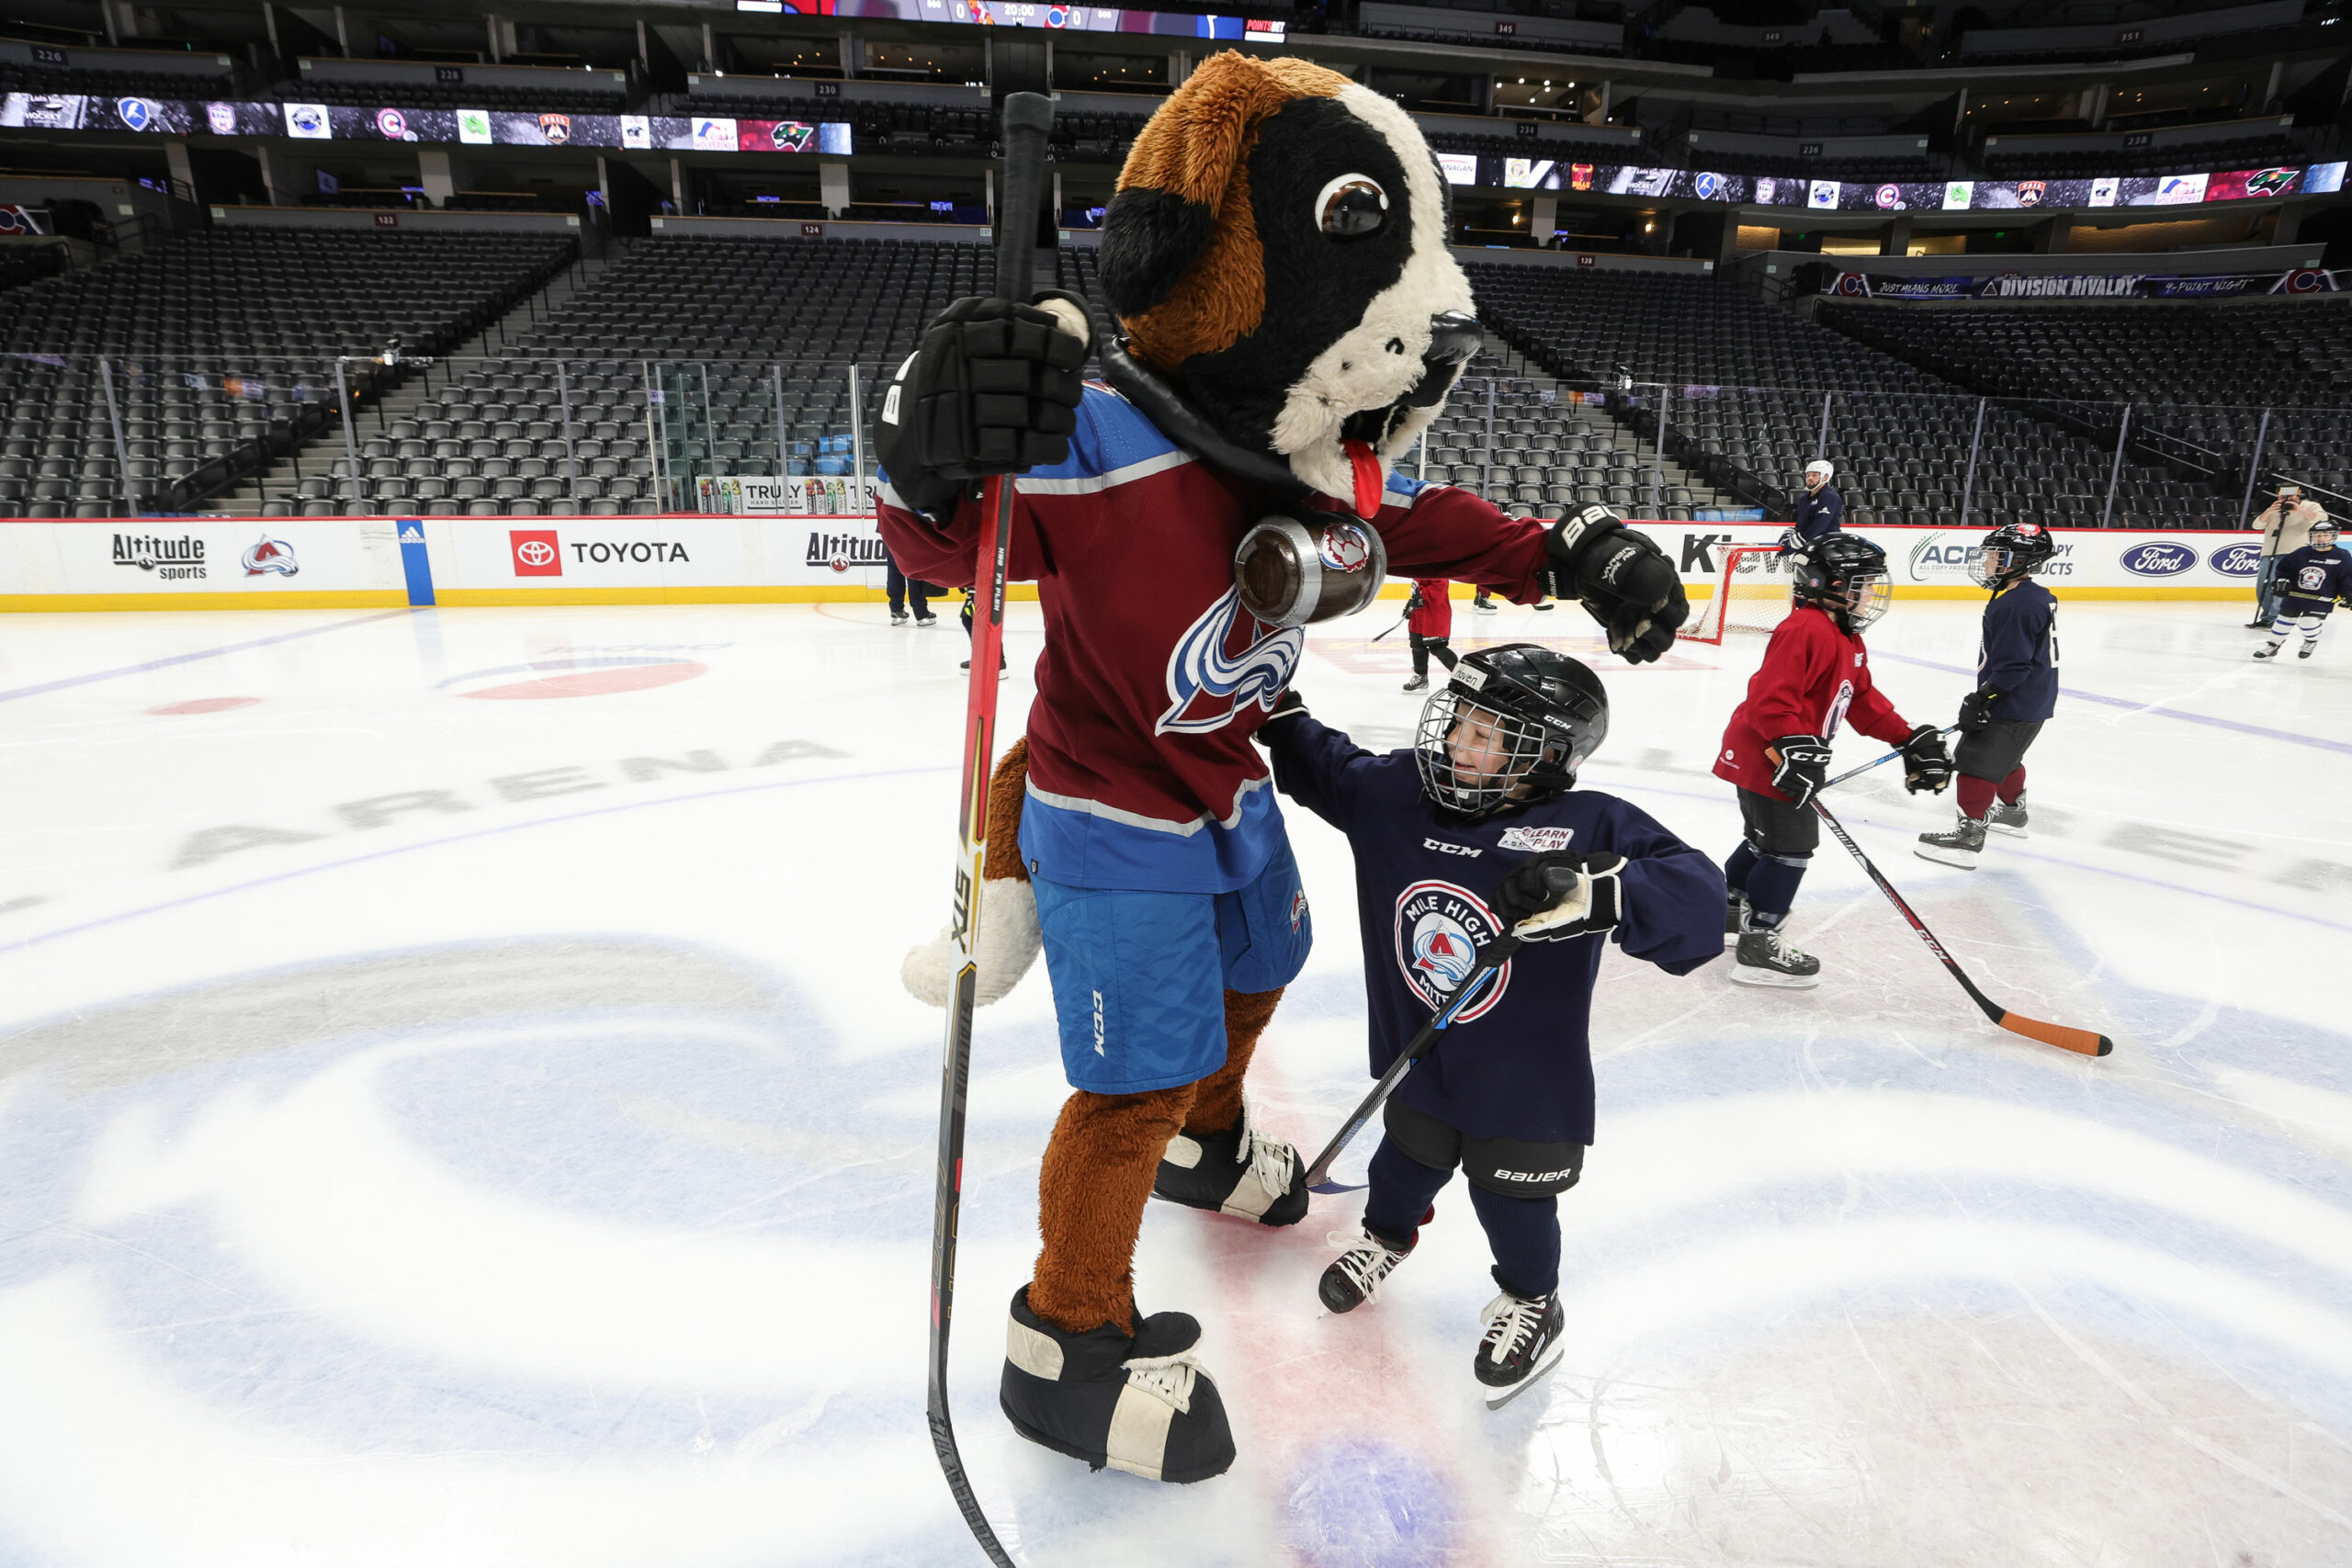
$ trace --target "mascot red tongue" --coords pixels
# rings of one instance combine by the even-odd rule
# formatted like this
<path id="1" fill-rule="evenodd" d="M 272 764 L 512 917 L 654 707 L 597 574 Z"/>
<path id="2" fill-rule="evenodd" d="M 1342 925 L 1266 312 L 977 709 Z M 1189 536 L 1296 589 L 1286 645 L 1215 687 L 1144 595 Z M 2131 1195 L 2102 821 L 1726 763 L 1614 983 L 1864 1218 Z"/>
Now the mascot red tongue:
<path id="1" fill-rule="evenodd" d="M 1000 1404 L 1023 1437 L 1086 1462 L 1178 1483 L 1220 1474 L 1235 1459 L 1232 1431 L 1192 1315 L 1139 1308 L 1132 1258 L 1148 1199 L 1201 1211 L 1159 1224 L 1291 1225 L 1307 1210 L 1303 1162 L 1244 1091 L 1249 1063 L 1313 940 L 1308 901 L 1253 734 L 1292 682 L 1312 622 L 1362 608 L 1386 573 L 1476 583 L 1524 604 L 1549 592 L 1580 600 L 1628 660 L 1656 659 L 1688 610 L 1670 560 L 1600 507 L 1545 525 L 1503 513 L 1472 492 L 1396 474 L 1478 344 L 1467 280 L 1448 248 L 1447 187 L 1414 122 L 1391 100 L 1306 62 L 1227 53 L 1204 61 L 1139 133 L 1102 227 L 1098 278 L 1121 334 L 1094 345 L 1088 302 L 1065 295 L 956 301 L 901 365 L 876 429 L 884 539 L 910 575 L 958 586 L 974 581 L 981 476 L 1015 473 L 1009 573 L 1036 582 L 1045 631 L 1026 731 L 996 772 L 978 944 L 978 999 L 1002 997 L 1044 951 L 1069 1095 L 1041 1156 L 1036 1268 L 1011 1300 Z M 945 934 L 908 956 L 904 977 L 915 996 L 944 1005 L 955 951 Z M 1080 369 L 1098 347 L 1104 379 L 1081 383 Z"/>
<path id="2" fill-rule="evenodd" d="M 1343 445 L 1352 470 L 1354 508 L 1359 516 L 1368 519 L 1375 516 L 1383 486 L 1383 475 L 1379 460 L 1369 444 L 1351 439 Z"/>

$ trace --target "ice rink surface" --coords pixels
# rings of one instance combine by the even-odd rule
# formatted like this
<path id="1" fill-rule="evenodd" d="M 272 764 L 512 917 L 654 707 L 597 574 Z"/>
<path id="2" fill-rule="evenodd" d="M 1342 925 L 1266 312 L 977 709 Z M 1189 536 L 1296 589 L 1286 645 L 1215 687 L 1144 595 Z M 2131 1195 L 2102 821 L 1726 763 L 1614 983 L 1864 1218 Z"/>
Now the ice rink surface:
<path id="1" fill-rule="evenodd" d="M 922 1415 L 940 1017 L 901 993 L 899 955 L 944 919 L 963 697 L 956 628 L 898 629 L 867 605 L 7 616 L 0 650 L 0 1563 L 28 1564 L 933 1565 L 980 1562 L 936 1470 Z M 1227 1477 L 1184 1489 L 1100 1473 L 1015 1438 L 994 1407 L 1005 1303 L 1034 1256 L 1036 1160 L 1063 1093 L 1042 965 L 978 1023 L 953 1384 L 965 1457 L 999 1529 L 1024 1564 L 1429 1568 L 1523 1564 L 2263 1568 L 2352 1562 L 2352 644 L 2257 666 L 2242 604 L 2065 604 L 2060 615 L 2066 698 L 2030 759 L 2032 837 L 1996 842 L 1973 874 L 1916 860 L 1910 840 L 1951 817 L 1883 771 L 1836 794 L 1856 836 L 1996 1000 L 2117 1039 L 2104 1062 L 2071 1056 L 1988 1027 L 1834 841 L 1825 840 L 1791 929 L 1826 964 L 1818 991 L 1775 994 L 1608 958 L 1596 1010 L 1600 1139 L 1563 1212 L 1568 1350 L 1548 1383 L 1489 1414 L 1469 1377 L 1488 1260 L 1458 1187 L 1377 1303 L 1342 1319 L 1322 1314 L 1313 1283 L 1361 1199 L 1326 1199 L 1287 1232 L 1154 1204 L 1138 1255 L 1142 1303 L 1198 1314 L 1242 1451 Z M 1629 669 L 1600 655 L 1579 612 L 1466 614 L 1456 643 L 1544 637 L 1603 671 L 1615 716 L 1586 785 L 1628 796 L 1720 861 L 1737 835 L 1734 797 L 1706 769 L 1760 638 Z M 1318 944 L 1272 1025 L 1251 1081 L 1264 1121 L 1313 1150 L 1366 1088 L 1359 954 L 1344 843 L 1293 809 Z M 1313 634 L 1298 682 L 1317 713 L 1377 748 L 1403 744 L 1415 714 L 1393 603 Z M 1870 637 L 1882 683 L 1912 719 L 1948 723 L 1973 660 L 1975 604 L 1901 602 Z M 1018 734 L 1039 621 L 1015 604 L 1005 735 Z"/>

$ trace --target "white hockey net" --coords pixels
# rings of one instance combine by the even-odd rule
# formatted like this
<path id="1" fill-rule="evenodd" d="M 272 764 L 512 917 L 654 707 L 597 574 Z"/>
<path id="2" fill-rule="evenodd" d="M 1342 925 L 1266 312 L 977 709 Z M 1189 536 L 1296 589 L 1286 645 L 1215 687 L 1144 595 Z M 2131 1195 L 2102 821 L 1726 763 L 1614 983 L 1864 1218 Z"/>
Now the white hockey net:
<path id="1" fill-rule="evenodd" d="M 1789 559 L 1776 546 L 1733 546 L 1726 549 L 1711 597 L 1686 624 L 1679 636 L 1690 640 L 1721 644 L 1726 631 L 1771 632 L 1788 614 L 1792 604 Z"/>

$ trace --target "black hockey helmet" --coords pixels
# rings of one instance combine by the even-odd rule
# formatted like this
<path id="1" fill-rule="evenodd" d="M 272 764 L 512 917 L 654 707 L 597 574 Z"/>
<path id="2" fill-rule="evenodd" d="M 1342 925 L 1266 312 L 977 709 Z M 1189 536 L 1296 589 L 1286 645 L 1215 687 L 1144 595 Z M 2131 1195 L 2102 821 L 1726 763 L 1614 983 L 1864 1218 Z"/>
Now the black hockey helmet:
<path id="1" fill-rule="evenodd" d="M 2036 572 L 2056 555 L 2057 544 L 2046 527 L 2035 523 L 2009 523 L 1995 528 L 1983 538 L 1979 555 L 1970 567 L 1972 578 L 1981 586 L 1992 589 Z"/>
<path id="2" fill-rule="evenodd" d="M 1471 820 L 1511 805 L 1548 798 L 1574 787 L 1577 772 L 1607 736 L 1609 700 L 1598 676 L 1580 661 L 1538 644 L 1518 643 L 1476 650 L 1458 660 L 1445 685 L 1428 698 L 1417 730 L 1416 759 L 1426 794 L 1440 807 Z"/>
<path id="3" fill-rule="evenodd" d="M 1796 602 L 1814 604 L 1826 612 L 1850 633 L 1859 633 L 1883 616 L 1892 599 L 1885 553 L 1880 547 L 1864 536 L 1840 530 L 1817 537 L 1791 557 L 1792 592 Z"/>

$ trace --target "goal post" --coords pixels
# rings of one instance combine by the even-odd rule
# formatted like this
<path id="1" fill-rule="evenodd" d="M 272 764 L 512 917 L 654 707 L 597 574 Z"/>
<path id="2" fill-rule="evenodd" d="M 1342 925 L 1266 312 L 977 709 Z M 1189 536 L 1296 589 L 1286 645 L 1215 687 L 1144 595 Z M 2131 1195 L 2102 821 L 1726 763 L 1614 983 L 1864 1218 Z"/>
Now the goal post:
<path id="1" fill-rule="evenodd" d="M 1784 619 L 1792 605 L 1790 559 L 1777 545 L 1756 546 L 1736 545 L 1725 549 L 1710 600 L 1679 632 L 1680 638 L 1721 645 L 1727 631 L 1770 632 Z"/>

